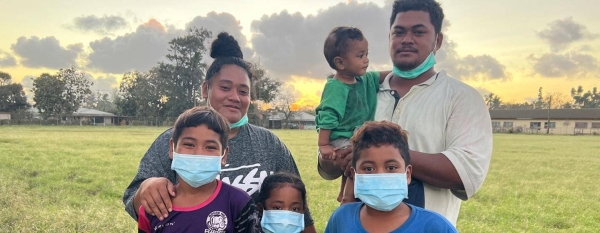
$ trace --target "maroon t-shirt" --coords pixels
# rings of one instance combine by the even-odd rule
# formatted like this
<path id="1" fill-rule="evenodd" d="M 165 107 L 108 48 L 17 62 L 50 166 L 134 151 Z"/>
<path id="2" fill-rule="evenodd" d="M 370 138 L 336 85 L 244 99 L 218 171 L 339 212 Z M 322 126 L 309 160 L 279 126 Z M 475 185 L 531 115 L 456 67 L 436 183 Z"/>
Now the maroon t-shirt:
<path id="1" fill-rule="evenodd" d="M 209 199 L 198 205 L 191 207 L 181 208 L 173 205 L 173 211 L 169 213 L 168 217 L 161 221 L 155 216 L 152 216 L 146 213 L 142 205 L 140 206 L 138 220 L 138 232 L 190 232 L 221 233 L 246 232 L 251 233 L 259 231 L 258 219 L 253 201 L 246 192 L 217 180 L 218 184 L 216 189 Z"/>

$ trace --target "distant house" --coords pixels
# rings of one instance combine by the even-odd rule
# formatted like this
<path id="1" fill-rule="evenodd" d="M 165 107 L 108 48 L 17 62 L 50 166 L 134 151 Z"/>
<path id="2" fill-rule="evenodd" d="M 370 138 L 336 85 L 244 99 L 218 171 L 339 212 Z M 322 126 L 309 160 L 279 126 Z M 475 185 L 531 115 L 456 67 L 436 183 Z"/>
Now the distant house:
<path id="1" fill-rule="evenodd" d="M 533 133 L 546 133 L 548 126 L 551 134 L 589 134 L 600 135 L 600 109 L 538 109 L 534 110 L 490 110 L 491 119 L 494 132 L 510 132 Z"/>
<path id="2" fill-rule="evenodd" d="M 79 108 L 76 112 L 72 113 L 75 120 L 79 121 L 80 125 L 111 125 L 114 123 L 119 123 L 116 120 L 117 116 L 111 113 L 101 111 L 93 109 L 83 108 Z"/>
<path id="3" fill-rule="evenodd" d="M 0 112 L 0 120 L 11 120 L 11 113 L 7 112 Z"/>
<path id="4" fill-rule="evenodd" d="M 250 109 L 247 113 L 249 119 L 249 123 L 255 125 L 255 126 L 266 127 L 264 128 L 268 127 L 269 122 L 268 118 L 269 114 L 268 113 Z"/>
<path id="5" fill-rule="evenodd" d="M 280 129 L 284 128 L 288 129 L 316 129 L 315 116 L 311 114 L 304 112 L 295 112 L 291 113 L 291 115 L 288 120 L 288 124 L 286 126 L 285 118 L 285 114 L 280 112 L 271 113 L 268 117 L 268 128 L 273 129 Z"/>

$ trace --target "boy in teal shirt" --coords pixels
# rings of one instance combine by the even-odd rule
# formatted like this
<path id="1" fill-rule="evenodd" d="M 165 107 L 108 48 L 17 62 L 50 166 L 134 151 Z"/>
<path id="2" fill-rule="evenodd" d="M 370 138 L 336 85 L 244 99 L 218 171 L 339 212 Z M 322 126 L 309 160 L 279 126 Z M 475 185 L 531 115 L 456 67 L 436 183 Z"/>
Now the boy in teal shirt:
<path id="1" fill-rule="evenodd" d="M 379 84 L 389 72 L 366 72 L 369 64 L 368 53 L 368 42 L 359 29 L 343 26 L 334 28 L 325 40 L 324 49 L 324 55 L 331 68 L 336 70 L 335 75 L 328 77 L 322 95 L 320 104 L 316 109 L 316 123 L 319 134 L 319 154 L 323 159 L 332 160 L 336 158 L 335 151 L 350 145 L 349 139 L 353 134 L 354 130 L 361 126 L 366 121 L 373 120 L 375 111 L 377 95 Z M 343 204 L 354 201 L 353 186 L 353 181 L 342 175 L 342 182 L 340 192 L 337 199 Z M 320 173 L 324 179 L 334 179 L 338 177 L 327 177 Z"/>
<path id="2" fill-rule="evenodd" d="M 407 133 L 394 123 L 385 121 L 380 122 L 367 122 L 358 130 L 351 140 L 354 145 L 352 155 L 352 167 L 355 171 L 355 194 L 362 202 L 348 204 L 338 207 L 331 216 L 326 226 L 325 233 L 344 233 L 348 232 L 363 233 L 372 232 L 411 233 L 416 232 L 457 233 L 456 228 L 446 219 L 438 213 L 402 202 L 408 196 L 408 185 L 411 181 L 412 167 L 410 163 L 410 156 L 407 138 Z"/>

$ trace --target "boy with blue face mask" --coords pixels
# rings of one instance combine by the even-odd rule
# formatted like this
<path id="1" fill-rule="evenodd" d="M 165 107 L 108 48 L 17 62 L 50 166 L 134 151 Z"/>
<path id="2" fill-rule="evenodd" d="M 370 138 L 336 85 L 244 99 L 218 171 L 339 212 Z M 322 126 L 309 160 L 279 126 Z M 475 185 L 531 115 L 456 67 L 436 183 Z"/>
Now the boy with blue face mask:
<path id="1" fill-rule="evenodd" d="M 230 128 L 226 120 L 211 108 L 203 107 L 196 107 L 186 111 L 179 116 L 175 123 L 171 140 L 169 156 L 172 160 L 171 168 L 177 173 L 176 197 L 172 197 L 173 209 L 165 219 L 161 220 L 156 217 L 146 213 L 142 204 L 138 212 L 138 228 L 140 232 L 242 232 L 258 232 L 257 223 L 257 216 L 254 203 L 247 193 L 216 179 L 226 161 L 228 150 L 228 136 Z"/>
<path id="2" fill-rule="evenodd" d="M 380 122 L 367 122 L 359 129 L 351 139 L 353 146 L 353 153 L 352 166 L 355 171 L 355 180 L 354 193 L 362 202 L 343 205 L 334 211 L 328 222 L 325 233 L 343 232 L 390 232 L 394 233 L 407 232 L 457 232 L 456 228 L 442 216 L 434 212 L 402 202 L 408 195 L 408 188 L 406 184 L 410 183 L 412 170 L 407 140 L 407 133 L 396 124 L 385 121 Z"/>

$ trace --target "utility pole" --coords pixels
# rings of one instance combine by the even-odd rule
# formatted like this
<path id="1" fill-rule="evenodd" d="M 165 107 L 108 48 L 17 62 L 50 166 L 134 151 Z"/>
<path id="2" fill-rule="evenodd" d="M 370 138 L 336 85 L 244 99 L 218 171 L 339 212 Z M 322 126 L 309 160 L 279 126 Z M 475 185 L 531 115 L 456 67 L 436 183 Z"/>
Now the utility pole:
<path id="1" fill-rule="evenodd" d="M 552 95 L 549 95 L 548 107 L 547 120 L 547 134 L 551 133 L 550 132 L 550 111 L 551 107 Z"/>

